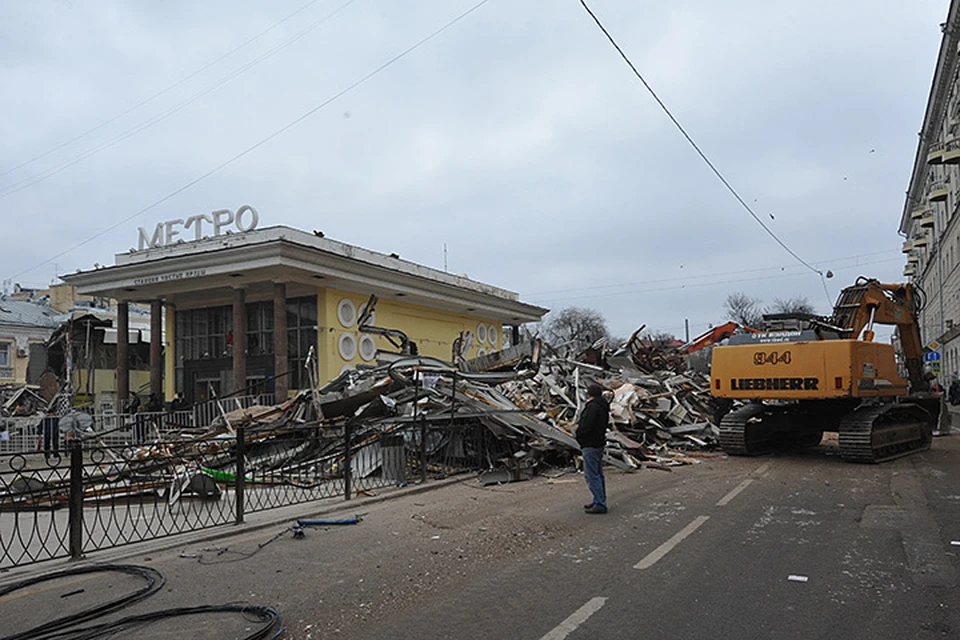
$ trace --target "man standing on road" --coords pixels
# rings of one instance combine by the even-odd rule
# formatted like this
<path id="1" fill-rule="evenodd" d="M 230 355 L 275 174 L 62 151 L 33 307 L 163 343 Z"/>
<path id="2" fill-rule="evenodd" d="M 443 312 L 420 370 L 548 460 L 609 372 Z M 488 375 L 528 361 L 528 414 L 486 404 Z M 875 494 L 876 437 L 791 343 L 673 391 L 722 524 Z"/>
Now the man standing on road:
<path id="1" fill-rule="evenodd" d="M 59 455 L 59 418 L 51 407 L 46 413 L 40 424 L 40 428 L 43 438 L 43 448 L 45 457 L 48 458 L 52 455 Z"/>
<path id="2" fill-rule="evenodd" d="M 593 496 L 593 503 L 584 506 L 586 513 L 595 514 L 602 514 L 607 512 L 604 474 L 602 468 L 602 459 L 606 440 L 605 436 L 609 421 L 609 405 L 602 394 L 602 389 L 598 384 L 592 383 L 587 388 L 588 401 L 581 412 L 575 437 L 581 447 L 584 473 L 586 482 Z"/>

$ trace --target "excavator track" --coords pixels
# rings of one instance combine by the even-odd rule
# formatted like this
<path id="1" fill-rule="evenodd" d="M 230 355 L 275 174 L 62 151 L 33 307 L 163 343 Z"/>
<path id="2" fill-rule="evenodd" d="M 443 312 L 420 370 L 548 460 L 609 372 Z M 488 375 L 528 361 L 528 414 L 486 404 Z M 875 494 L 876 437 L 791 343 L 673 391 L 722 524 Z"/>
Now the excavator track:
<path id="1" fill-rule="evenodd" d="M 761 404 L 748 404 L 725 415 L 719 424 L 720 434 L 720 443 L 723 450 L 730 455 L 757 455 L 768 452 L 770 448 L 756 439 L 756 425 L 766 411 L 766 407 Z"/>
<path id="2" fill-rule="evenodd" d="M 849 413 L 842 419 L 839 429 L 839 444 L 841 456 L 847 460 L 866 463 L 878 463 L 930 449 L 935 418 L 925 409 L 913 403 L 890 404 L 864 407 Z"/>

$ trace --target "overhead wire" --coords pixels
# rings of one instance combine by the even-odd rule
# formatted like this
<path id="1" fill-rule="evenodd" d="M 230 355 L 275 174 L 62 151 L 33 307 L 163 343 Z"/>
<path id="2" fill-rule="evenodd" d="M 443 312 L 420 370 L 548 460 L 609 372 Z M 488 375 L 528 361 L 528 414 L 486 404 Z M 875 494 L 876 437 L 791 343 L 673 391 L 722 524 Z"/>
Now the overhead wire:
<path id="1" fill-rule="evenodd" d="M 83 247 L 113 230 L 155 208 L 189 189 L 289 130 L 341 97 L 355 89 L 444 32 L 489 2 L 491 0 L 481 0 L 412 45 L 403 50 L 362 77 L 287 124 L 211 169 L 164 196 L 82 241 L 33 266 L 14 274 L 11 278 L 15 278 L 47 264 L 79 248 Z"/>
<path id="2" fill-rule="evenodd" d="M 695 288 L 728 284 L 737 284 L 747 282 L 763 281 L 804 275 L 800 273 L 783 273 L 767 276 L 700 282 L 675 286 L 634 289 L 630 290 L 572 296 L 538 301 L 538 304 L 552 304 L 574 300 L 610 297 L 643 293 L 654 293 L 676 291 Z M 892 258 L 848 267 L 853 268 L 896 261 L 900 258 Z M 662 281 L 650 281 L 644 284 L 657 284 Z M 833 302 L 832 300 L 827 302 L 832 309 Z"/>
<path id="3" fill-rule="evenodd" d="M 630 286 L 676 281 L 692 280 L 770 271 L 777 269 L 782 270 L 796 267 L 786 267 L 777 265 L 773 266 L 698 275 L 687 275 L 668 278 L 659 278 L 655 280 L 630 282 L 571 288 L 524 293 L 525 297 L 536 297 L 561 293 L 568 293 L 582 291 L 596 291 L 600 289 L 609 289 Z M 896 250 L 887 250 L 822 260 L 817 262 L 828 262 L 832 264 L 849 260 L 859 260 L 859 258 L 892 253 Z M 864 266 L 883 262 L 894 261 L 891 259 L 878 262 L 869 262 L 850 266 Z M 842 266 L 835 267 L 839 269 L 846 267 Z"/>
<path id="4" fill-rule="evenodd" d="M 806 261 L 792 249 L 771 230 L 753 210 L 724 176 L 698 145 L 643 76 L 596 15 L 587 4 L 585 0 L 580 0 L 580 3 L 635 75 L 675 126 L 700 157 L 730 193 L 771 238 L 796 260 L 812 272 L 820 276 L 827 299 L 831 302 L 826 283 L 824 272 L 814 267 Z"/>
<path id="5" fill-rule="evenodd" d="M 347 0 L 334 10 L 257 58 L 221 78 L 211 85 L 160 113 L 124 131 L 116 136 L 51 168 L 5 186 L 0 192 L 0 197 L 5 197 L 26 189 L 55 175 L 70 167 L 119 143 L 167 119 L 237 77 L 295 43 L 331 19 L 357 0 Z"/>
<path id="6" fill-rule="evenodd" d="M 1 177 L 43 158 L 97 131 L 171 91 L 185 83 L 214 66 L 234 53 L 246 47 L 318 2 L 320 0 L 311 0 L 299 8 L 274 24 L 240 44 L 227 51 L 218 57 L 170 85 L 145 98 L 123 111 L 109 118 L 56 146 L 0 173 Z"/>

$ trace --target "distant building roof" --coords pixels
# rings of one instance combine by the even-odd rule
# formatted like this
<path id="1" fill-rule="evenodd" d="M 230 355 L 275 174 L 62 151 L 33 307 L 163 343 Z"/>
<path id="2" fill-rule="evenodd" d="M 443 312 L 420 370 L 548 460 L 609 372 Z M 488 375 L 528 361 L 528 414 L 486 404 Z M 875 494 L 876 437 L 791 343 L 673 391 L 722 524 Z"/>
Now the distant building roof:
<path id="1" fill-rule="evenodd" d="M 67 314 L 62 314 L 48 305 L 34 302 L 15 300 L 8 297 L 0 296 L 0 324 L 50 328 L 56 328 L 67 318 Z"/>

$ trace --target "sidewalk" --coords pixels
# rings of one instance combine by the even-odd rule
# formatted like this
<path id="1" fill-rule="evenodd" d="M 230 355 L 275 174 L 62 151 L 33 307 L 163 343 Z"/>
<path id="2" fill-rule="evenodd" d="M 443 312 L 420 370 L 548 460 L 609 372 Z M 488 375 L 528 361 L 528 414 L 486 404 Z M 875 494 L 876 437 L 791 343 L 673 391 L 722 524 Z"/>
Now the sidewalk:
<path id="1" fill-rule="evenodd" d="M 297 504 L 246 514 L 244 522 L 240 524 L 227 524 L 214 527 L 92 552 L 76 562 L 66 557 L 9 568 L 0 572 L 0 586 L 21 580 L 28 577 L 50 573 L 69 567 L 97 564 L 121 563 L 132 558 L 211 541 L 248 534 L 270 528 L 293 527 L 297 520 L 323 517 L 339 514 L 335 517 L 351 517 L 371 505 L 403 497 L 431 491 L 476 478 L 475 474 L 465 473 L 447 478 L 403 487 L 379 489 L 367 496 L 359 496 L 348 501 L 338 498 Z"/>

